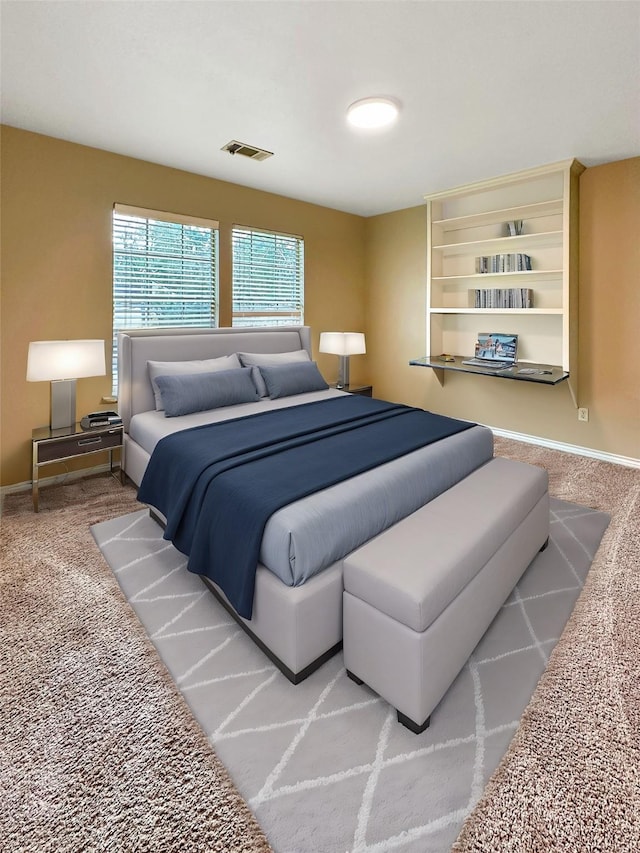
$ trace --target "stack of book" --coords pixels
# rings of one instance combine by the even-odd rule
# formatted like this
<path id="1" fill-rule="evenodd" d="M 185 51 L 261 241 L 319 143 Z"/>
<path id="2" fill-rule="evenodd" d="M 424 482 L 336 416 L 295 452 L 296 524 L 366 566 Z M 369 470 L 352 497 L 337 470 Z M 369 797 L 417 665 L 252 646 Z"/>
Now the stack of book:
<path id="1" fill-rule="evenodd" d="M 530 256 L 522 253 L 509 253 L 490 256 L 484 256 L 476 257 L 475 262 L 475 269 L 476 273 L 495 273 L 508 272 L 527 271 L 532 269 Z"/>
<path id="2" fill-rule="evenodd" d="M 533 308 L 532 290 L 527 288 L 509 288 L 507 289 L 476 289 L 473 291 L 475 308 Z"/>

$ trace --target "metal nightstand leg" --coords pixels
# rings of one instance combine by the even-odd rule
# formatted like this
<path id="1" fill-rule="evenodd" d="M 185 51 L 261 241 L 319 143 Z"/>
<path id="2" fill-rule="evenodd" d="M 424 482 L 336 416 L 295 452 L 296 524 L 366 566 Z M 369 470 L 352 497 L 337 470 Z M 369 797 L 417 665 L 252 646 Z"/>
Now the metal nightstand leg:
<path id="1" fill-rule="evenodd" d="M 33 442 L 33 448 L 32 453 L 33 457 L 32 466 L 32 497 L 34 512 L 39 512 L 39 486 L 38 482 L 39 470 L 37 462 L 37 444 Z"/>

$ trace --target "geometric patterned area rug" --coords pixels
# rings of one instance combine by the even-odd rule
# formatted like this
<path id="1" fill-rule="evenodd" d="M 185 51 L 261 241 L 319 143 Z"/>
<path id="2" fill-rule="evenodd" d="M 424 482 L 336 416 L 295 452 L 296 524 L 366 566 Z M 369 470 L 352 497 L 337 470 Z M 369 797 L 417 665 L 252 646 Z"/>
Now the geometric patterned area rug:
<path id="1" fill-rule="evenodd" d="M 608 514 L 552 498 L 550 546 L 535 557 L 431 718 L 430 728 L 416 736 L 398 723 L 394 709 L 365 686 L 358 686 L 347 677 L 340 652 L 302 683 L 294 687 L 239 628 L 197 576 L 186 570 L 186 558 L 162 537 L 162 531 L 145 510 L 95 525 L 91 532 L 188 705 L 277 853 L 446 853 L 505 752 L 579 594 L 609 519 Z"/>

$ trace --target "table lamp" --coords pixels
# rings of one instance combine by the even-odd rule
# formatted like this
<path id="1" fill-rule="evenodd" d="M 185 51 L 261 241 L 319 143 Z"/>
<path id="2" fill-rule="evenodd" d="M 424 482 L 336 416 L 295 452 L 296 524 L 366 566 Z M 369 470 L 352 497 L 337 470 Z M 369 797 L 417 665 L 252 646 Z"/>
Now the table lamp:
<path id="1" fill-rule="evenodd" d="M 105 340 L 66 340 L 64 341 L 36 341 L 29 344 L 27 371 L 27 381 L 51 381 L 51 405 L 50 426 L 52 430 L 71 427 L 76 423 L 76 379 L 106 374 L 105 353 Z"/>
<path id="2" fill-rule="evenodd" d="M 319 352 L 335 354 L 339 356 L 339 371 L 336 386 L 339 390 L 349 386 L 349 356 L 366 353 L 364 333 L 352 332 L 323 332 L 320 336 Z"/>

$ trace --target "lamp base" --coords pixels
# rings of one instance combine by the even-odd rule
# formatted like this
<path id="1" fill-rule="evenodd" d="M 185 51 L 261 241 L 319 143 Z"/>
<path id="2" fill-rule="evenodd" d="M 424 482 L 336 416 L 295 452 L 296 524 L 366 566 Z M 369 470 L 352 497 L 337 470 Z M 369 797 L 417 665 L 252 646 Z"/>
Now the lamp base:
<path id="1" fill-rule="evenodd" d="M 50 427 L 52 430 L 70 427 L 75 424 L 76 416 L 76 379 L 69 379 L 67 380 L 55 380 L 51 381 L 51 406 Z"/>
<path id="2" fill-rule="evenodd" d="M 339 368 L 338 377 L 336 385 L 336 388 L 340 390 L 349 386 L 349 356 L 345 355 L 339 355 Z"/>

